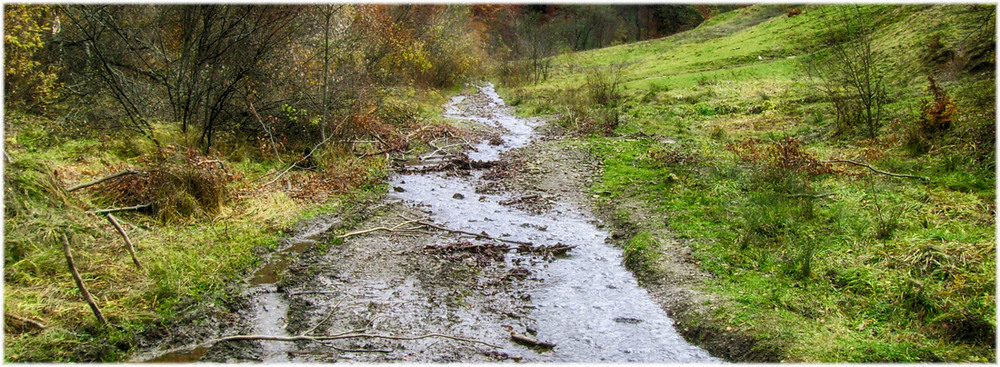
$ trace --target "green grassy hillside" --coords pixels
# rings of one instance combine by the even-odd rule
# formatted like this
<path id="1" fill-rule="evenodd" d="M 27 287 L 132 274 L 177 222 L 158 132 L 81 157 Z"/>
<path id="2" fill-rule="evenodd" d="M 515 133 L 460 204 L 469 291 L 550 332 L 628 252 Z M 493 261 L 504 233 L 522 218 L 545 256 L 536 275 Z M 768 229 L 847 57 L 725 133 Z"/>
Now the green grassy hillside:
<path id="1" fill-rule="evenodd" d="M 541 84 L 509 88 L 504 92 L 523 114 L 549 114 L 584 142 L 604 166 L 602 179 L 591 187 L 599 203 L 617 219 L 635 229 L 633 240 L 623 242 L 628 264 L 652 284 L 665 278 L 667 270 L 658 265 L 667 243 L 683 243 L 692 246 L 695 264 L 712 276 L 698 287 L 717 298 L 711 305 L 677 310 L 680 328 L 721 356 L 737 360 L 818 362 L 995 361 L 995 94 L 994 7 L 977 5 L 875 5 L 861 7 L 860 14 L 872 27 L 872 49 L 884 62 L 877 71 L 885 82 L 884 112 L 873 140 L 865 129 L 840 122 L 836 108 L 818 80 L 807 75 L 807 62 L 830 52 L 848 36 L 835 31 L 841 14 L 853 14 L 853 6 L 804 6 L 800 15 L 786 16 L 791 7 L 762 4 L 722 14 L 689 31 L 662 39 L 555 57 L 553 75 Z M 741 340 L 740 347 L 721 346 L 719 340 Z M 940 88 L 936 99 L 927 77 L 931 76 Z M 933 128 L 944 119 L 947 127 Z"/>

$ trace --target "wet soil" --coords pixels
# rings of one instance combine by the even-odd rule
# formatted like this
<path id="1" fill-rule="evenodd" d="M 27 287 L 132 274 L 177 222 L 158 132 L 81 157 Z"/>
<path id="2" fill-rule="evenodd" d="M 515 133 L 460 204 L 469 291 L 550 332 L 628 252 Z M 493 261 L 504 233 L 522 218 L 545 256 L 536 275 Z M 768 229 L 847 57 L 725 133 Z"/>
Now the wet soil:
<path id="1" fill-rule="evenodd" d="M 165 332 L 166 340 L 138 355 L 136 360 L 167 362 L 207 361 L 212 362 L 380 362 L 401 361 L 424 362 L 718 362 L 703 350 L 684 341 L 665 312 L 690 306 L 701 296 L 689 289 L 701 276 L 683 255 L 683 243 L 674 243 L 680 256 L 663 259 L 664 277 L 646 281 L 644 289 L 621 264 L 621 251 L 611 245 L 616 229 L 593 215 L 602 209 L 592 207 L 587 188 L 600 169 L 582 150 L 551 135 L 537 134 L 534 129 L 543 123 L 515 118 L 489 86 L 479 93 L 453 98 L 444 116 L 477 125 L 484 139 L 466 153 L 461 146 L 446 150 L 441 159 L 407 160 L 407 173 L 395 176 L 385 200 L 352 214 L 322 217 L 302 224 L 251 280 L 230 311 L 196 312 L 202 328 L 181 323 Z M 311 341 L 234 341 L 203 345 L 205 341 L 225 335 L 247 334 L 331 336 L 349 332 L 400 337 L 442 334 L 466 340 L 434 336 L 414 340 L 362 337 L 319 343 Z M 337 239 L 336 235 L 346 233 L 345 221 L 354 229 L 393 228 Z M 433 228 L 412 222 L 416 217 L 441 227 Z M 477 164 L 447 166 L 456 159 Z"/>

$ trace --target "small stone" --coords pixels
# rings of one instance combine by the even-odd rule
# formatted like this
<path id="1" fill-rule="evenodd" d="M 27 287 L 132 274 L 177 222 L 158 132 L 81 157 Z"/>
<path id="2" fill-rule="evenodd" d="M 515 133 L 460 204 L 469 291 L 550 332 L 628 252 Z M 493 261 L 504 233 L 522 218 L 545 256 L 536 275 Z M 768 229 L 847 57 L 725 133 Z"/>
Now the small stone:
<path id="1" fill-rule="evenodd" d="M 403 187 L 396 186 L 392 189 L 396 192 L 405 192 L 405 189 L 401 188 Z"/>
<path id="2" fill-rule="evenodd" d="M 466 198 L 460 193 L 455 193 L 452 197 L 452 198 L 460 200 Z"/>

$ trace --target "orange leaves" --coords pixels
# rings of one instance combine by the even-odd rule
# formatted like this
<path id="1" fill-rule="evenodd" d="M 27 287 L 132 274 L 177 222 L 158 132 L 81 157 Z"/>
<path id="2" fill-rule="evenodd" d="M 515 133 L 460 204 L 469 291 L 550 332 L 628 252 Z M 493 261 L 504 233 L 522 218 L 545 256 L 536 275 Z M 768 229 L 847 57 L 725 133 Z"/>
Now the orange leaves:
<path id="1" fill-rule="evenodd" d="M 957 109 L 945 91 L 937 85 L 932 77 L 928 76 L 929 85 L 928 90 L 932 93 L 933 97 L 928 106 L 924 111 L 925 113 L 924 117 L 920 122 L 920 126 L 922 130 L 928 133 L 933 133 L 946 130 L 950 127 L 953 122 Z"/>
<path id="2" fill-rule="evenodd" d="M 742 161 L 757 164 L 764 164 L 783 169 L 818 175 L 832 172 L 830 164 L 818 160 L 810 153 L 804 150 L 804 142 L 786 135 L 786 138 L 765 145 L 764 141 L 758 138 L 748 138 L 740 142 L 727 144 L 726 150 L 736 154 Z"/>

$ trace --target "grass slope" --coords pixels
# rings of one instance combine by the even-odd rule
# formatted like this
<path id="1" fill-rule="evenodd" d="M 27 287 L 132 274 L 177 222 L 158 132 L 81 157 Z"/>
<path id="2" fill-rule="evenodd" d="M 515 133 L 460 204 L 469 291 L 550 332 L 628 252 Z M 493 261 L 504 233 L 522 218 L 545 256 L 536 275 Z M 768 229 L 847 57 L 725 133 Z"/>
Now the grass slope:
<path id="1" fill-rule="evenodd" d="M 660 243 L 679 240 L 690 244 L 699 267 L 713 276 L 700 287 L 719 299 L 707 308 L 694 307 L 679 314 L 680 327 L 721 355 L 736 360 L 815 362 L 995 361 L 995 98 L 991 25 L 982 33 L 982 14 L 993 14 L 993 6 L 947 5 L 874 5 L 866 8 L 875 24 L 874 45 L 890 62 L 884 70 L 889 86 L 888 116 L 876 140 L 835 130 L 833 107 L 806 74 L 801 61 L 828 48 L 825 24 L 843 8 L 839 6 L 805 6 L 803 14 L 787 18 L 785 6 L 759 4 L 712 18 L 694 30 L 661 39 L 556 57 L 553 75 L 543 83 L 504 91 L 522 114 L 554 114 L 566 128 L 580 132 L 590 152 L 604 163 L 603 178 L 592 187 L 598 201 L 636 228 L 634 238 L 625 242 L 626 263 L 646 280 L 656 280 L 665 270 L 656 267 Z M 932 75 L 951 97 L 959 112 L 949 131 L 915 142 L 913 132 L 930 98 L 926 76 Z M 929 181 L 890 177 L 848 164 L 822 163 L 834 159 L 862 160 L 880 169 L 929 177 Z M 601 107 L 601 90 L 617 81 L 621 87 L 622 103 Z M 711 340 L 750 340 L 741 348 L 718 347 Z M 633 202 L 641 203 L 642 211 L 623 211 Z M 970 66 L 983 59 L 987 68 Z"/>

